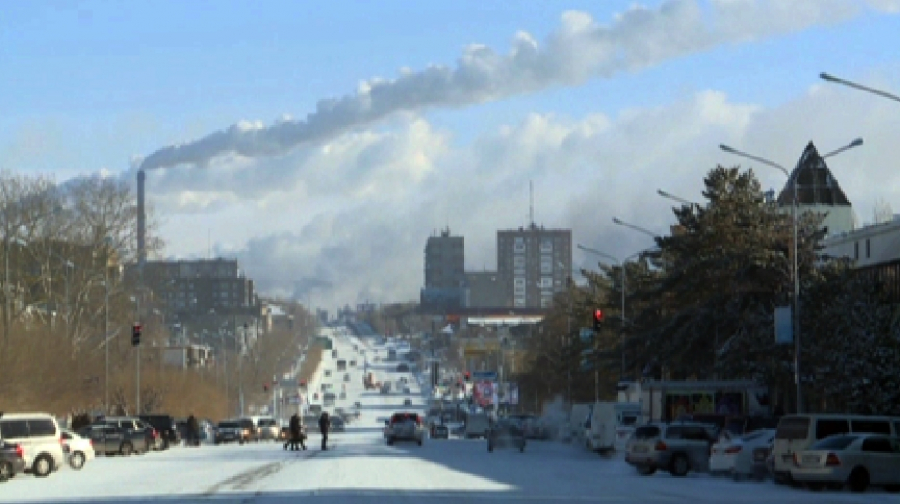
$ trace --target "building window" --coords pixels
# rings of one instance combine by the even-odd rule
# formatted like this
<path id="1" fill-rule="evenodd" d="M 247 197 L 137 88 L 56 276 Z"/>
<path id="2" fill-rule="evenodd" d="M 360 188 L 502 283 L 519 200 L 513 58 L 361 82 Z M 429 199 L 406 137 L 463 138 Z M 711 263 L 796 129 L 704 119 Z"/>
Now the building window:
<path id="1" fill-rule="evenodd" d="M 526 279 L 524 277 L 520 278 L 515 278 L 514 281 L 514 285 L 517 287 L 522 286 L 520 287 L 524 287 L 526 283 Z"/>
<path id="2" fill-rule="evenodd" d="M 539 286 L 542 288 L 552 288 L 553 284 L 553 278 L 551 277 L 541 277 Z"/>
<path id="3" fill-rule="evenodd" d="M 871 252 L 870 241 L 871 240 L 867 238 L 866 241 L 866 258 L 870 258 Z"/>
<path id="4" fill-rule="evenodd" d="M 517 267 L 524 267 L 525 265 L 525 257 L 523 256 L 515 256 L 514 259 L 514 266 Z"/>
<path id="5" fill-rule="evenodd" d="M 548 238 L 545 238 L 541 240 L 540 247 L 540 252 L 543 253 L 549 253 L 553 251 L 553 244 L 552 240 Z"/>
<path id="6" fill-rule="evenodd" d="M 854 259 L 857 260 L 859 259 L 859 242 L 855 242 L 854 245 Z"/>
<path id="7" fill-rule="evenodd" d="M 514 300 L 514 306 L 517 307 L 524 307 L 526 306 L 526 302 L 524 297 L 516 297 Z"/>

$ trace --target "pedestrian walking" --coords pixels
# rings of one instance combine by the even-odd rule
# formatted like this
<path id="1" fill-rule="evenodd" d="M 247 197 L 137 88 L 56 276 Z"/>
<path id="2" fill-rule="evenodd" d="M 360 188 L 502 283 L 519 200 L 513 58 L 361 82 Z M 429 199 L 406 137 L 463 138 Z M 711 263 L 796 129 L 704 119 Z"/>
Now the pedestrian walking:
<path id="1" fill-rule="evenodd" d="M 330 427 L 330 420 L 329 416 L 327 412 L 322 412 L 322 413 L 319 419 L 319 428 L 322 435 L 321 450 L 327 450 L 327 446 L 328 434 Z"/>
<path id="2" fill-rule="evenodd" d="M 289 439 L 284 445 L 284 449 L 288 449 L 288 445 L 291 451 L 296 451 L 300 449 L 299 446 L 302 446 L 303 451 L 307 449 L 303 442 L 301 420 L 298 414 L 294 413 L 291 417 L 289 423 Z"/>
<path id="3" fill-rule="evenodd" d="M 190 446 L 199 446 L 199 423 L 192 413 L 188 418 L 186 423 L 187 425 L 188 436 L 187 445 Z"/>

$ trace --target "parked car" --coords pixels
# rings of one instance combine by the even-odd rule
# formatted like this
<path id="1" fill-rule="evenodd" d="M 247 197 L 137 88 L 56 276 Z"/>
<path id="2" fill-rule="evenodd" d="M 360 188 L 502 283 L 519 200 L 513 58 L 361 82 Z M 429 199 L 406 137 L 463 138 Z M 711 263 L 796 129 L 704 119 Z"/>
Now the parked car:
<path id="1" fill-rule="evenodd" d="M 60 439 L 59 427 L 54 417 L 46 413 L 0 413 L 0 441 L 21 446 L 23 450 L 23 457 L 27 471 L 39 477 L 46 477 L 52 472 L 58 470 L 65 461 L 65 457 Z"/>
<path id="2" fill-rule="evenodd" d="M 418 414 L 410 412 L 398 412 L 393 414 L 389 420 L 385 420 L 384 436 L 388 445 L 392 445 L 397 441 L 411 441 L 416 442 L 420 447 L 423 443 L 424 435 L 424 429 L 422 419 Z"/>
<path id="3" fill-rule="evenodd" d="M 21 445 L 10 443 L 0 440 L 0 482 L 4 482 L 18 474 L 25 472 L 26 466 L 24 455 L 24 449 Z"/>
<path id="4" fill-rule="evenodd" d="M 711 434 L 711 427 L 704 424 L 685 422 L 679 422 L 670 424 L 651 424 L 638 427 L 626 445 L 626 462 L 635 467 L 640 475 L 651 475 L 659 469 L 667 470 L 674 476 L 685 476 L 691 471 L 707 471 L 710 451 L 714 438 Z"/>
<path id="5" fill-rule="evenodd" d="M 147 451 L 149 447 L 145 433 L 139 430 L 128 429 L 119 425 L 103 423 L 96 423 L 79 430 L 78 435 L 90 439 L 96 453 L 107 455 L 116 453 L 126 456 L 136 453 L 142 453 Z"/>
<path id="6" fill-rule="evenodd" d="M 153 449 L 158 450 L 163 450 L 167 449 L 172 445 L 177 445 L 181 442 L 181 437 L 176 420 L 171 415 L 139 415 L 139 419 L 153 427 L 159 434 L 154 443 Z"/>
<path id="7" fill-rule="evenodd" d="M 526 445 L 526 441 L 521 422 L 514 419 L 504 418 L 491 424 L 487 434 L 487 448 L 488 452 L 493 452 L 495 448 L 513 447 L 524 453 Z"/>
<path id="8" fill-rule="evenodd" d="M 330 428 L 332 432 L 345 432 L 345 423 L 344 419 L 339 416 L 335 415 L 329 417 L 330 423 Z"/>
<path id="9" fill-rule="evenodd" d="M 95 458 L 95 452 L 92 442 L 89 438 L 85 438 L 70 430 L 66 429 L 60 429 L 64 449 L 69 465 L 76 470 L 80 470 L 86 462 Z"/>
<path id="10" fill-rule="evenodd" d="M 710 457 L 710 472 L 714 474 L 719 473 L 731 475 L 735 480 L 751 477 L 758 480 L 765 479 L 768 471 L 765 466 L 765 461 L 776 432 L 773 428 L 753 431 L 743 436 L 730 438 L 720 437 L 720 441 L 713 445 Z"/>
<path id="11" fill-rule="evenodd" d="M 891 492 L 900 492 L 900 438 L 879 434 L 839 434 L 825 438 L 815 443 L 807 449 L 794 454 L 794 463 L 791 469 L 791 476 L 794 482 L 804 483 L 812 489 L 819 489 L 825 486 L 835 489 L 843 488 L 845 484 L 854 492 L 863 492 L 870 486 L 880 486 Z"/>
<path id="12" fill-rule="evenodd" d="M 144 442 L 133 442 L 134 452 L 138 454 L 145 453 L 155 446 L 160 435 L 157 430 L 137 417 L 111 417 L 102 417 L 97 423 L 116 426 L 134 433 L 142 434 L 144 438 Z M 133 438 L 136 436 L 128 436 Z"/>

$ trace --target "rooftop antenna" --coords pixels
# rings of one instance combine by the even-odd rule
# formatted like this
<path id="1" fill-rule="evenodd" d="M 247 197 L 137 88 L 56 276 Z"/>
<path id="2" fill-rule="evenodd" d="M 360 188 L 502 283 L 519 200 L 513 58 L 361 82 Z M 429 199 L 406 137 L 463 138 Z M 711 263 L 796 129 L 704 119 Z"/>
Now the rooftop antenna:
<path id="1" fill-rule="evenodd" d="M 534 228 L 534 208 L 533 181 L 529 180 L 530 190 L 530 200 L 529 217 L 530 225 Z"/>

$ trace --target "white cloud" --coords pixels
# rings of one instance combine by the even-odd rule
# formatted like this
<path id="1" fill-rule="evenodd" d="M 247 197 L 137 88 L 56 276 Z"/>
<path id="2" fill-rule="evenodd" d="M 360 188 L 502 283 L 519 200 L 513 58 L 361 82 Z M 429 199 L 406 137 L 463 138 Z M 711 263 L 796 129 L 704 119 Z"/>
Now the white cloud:
<path id="1" fill-rule="evenodd" d="M 897 168 L 894 132 L 900 130 L 900 115 L 878 98 L 840 87 L 818 85 L 788 104 L 772 108 L 732 102 L 721 92 L 709 90 L 664 106 L 624 111 L 614 117 L 594 113 L 579 118 L 532 114 L 517 123 L 481 133 L 473 142 L 460 145 L 421 118 L 409 118 L 389 129 L 351 134 L 277 158 L 253 159 L 234 158 L 210 198 L 226 191 L 232 203 L 215 214 L 179 215 L 178 192 L 168 193 L 160 182 L 154 200 L 174 203 L 163 207 L 169 216 L 163 232 L 171 242 L 170 252 L 180 255 L 206 249 L 206 237 L 190 231 L 211 226 L 215 243 L 243 244 L 231 250 L 264 292 L 288 295 L 311 291 L 314 304 L 331 307 L 348 302 L 415 299 L 422 283 L 423 249 L 427 236 L 446 225 L 466 239 L 467 269 L 495 268 L 495 230 L 528 224 L 528 181 L 535 185 L 536 221 L 549 227 L 572 227 L 574 240 L 621 257 L 651 245 L 650 238 L 611 223 L 612 216 L 664 234 L 672 222 L 671 203 L 655 194 L 658 188 L 691 200 L 701 200 L 702 178 L 715 164 L 753 166 L 764 187 L 780 188 L 784 181 L 780 172 L 721 152 L 717 147 L 722 142 L 791 167 L 808 141 L 813 140 L 824 153 L 860 135 L 867 145 L 829 160 L 833 172 L 865 221 L 878 197 L 900 208 L 900 172 Z M 255 179 L 253 174 L 278 173 L 277 191 L 269 178 Z M 595 265 L 595 258 L 575 254 L 579 266 Z M 203 201 L 196 186 L 190 194 Z"/>
<path id="2" fill-rule="evenodd" d="M 316 111 L 299 121 L 281 120 L 268 128 L 257 122 L 245 121 L 192 142 L 162 148 L 147 157 L 142 165 L 148 169 L 188 164 L 206 166 L 218 157 L 233 154 L 249 157 L 281 156 L 297 147 L 330 140 L 348 131 L 369 125 L 398 113 L 438 107 L 463 107 L 561 86 L 578 85 L 592 78 L 607 77 L 709 49 L 718 45 L 754 40 L 804 29 L 811 26 L 839 22 L 857 14 L 862 4 L 845 0 L 715 0 L 709 3 L 711 12 L 707 16 L 698 0 L 668 0 L 656 9 L 635 6 L 616 16 L 611 24 L 601 25 L 585 12 L 568 11 L 562 14 L 559 26 L 542 46 L 528 33 L 518 31 L 507 54 L 501 54 L 484 45 L 474 44 L 467 47 L 454 67 L 434 65 L 420 71 L 401 70 L 399 77 L 393 79 L 375 78 L 360 82 L 355 93 L 336 99 L 324 99 L 317 102 Z M 881 8 L 890 8 L 889 3 L 880 0 Z"/>

